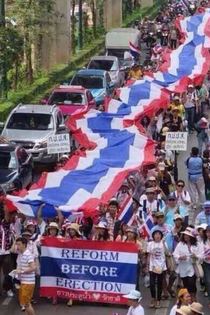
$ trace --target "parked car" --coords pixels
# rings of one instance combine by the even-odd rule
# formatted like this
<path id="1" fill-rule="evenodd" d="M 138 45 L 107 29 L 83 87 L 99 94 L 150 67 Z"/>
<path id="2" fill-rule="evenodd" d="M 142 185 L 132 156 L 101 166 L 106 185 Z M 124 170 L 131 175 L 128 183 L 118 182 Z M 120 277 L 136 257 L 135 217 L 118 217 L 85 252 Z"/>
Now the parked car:
<path id="1" fill-rule="evenodd" d="M 0 182 L 1 190 L 5 193 L 11 193 L 15 190 L 19 190 L 28 186 L 32 182 L 33 176 L 33 162 L 32 155 L 25 150 L 22 146 L 11 143 L 5 144 L 0 144 Z"/>
<path id="2" fill-rule="evenodd" d="M 93 56 L 87 66 L 87 69 L 99 69 L 104 70 L 108 72 L 111 78 L 112 82 L 114 82 L 114 83 L 116 87 L 120 87 L 123 85 L 125 77 L 124 71 L 122 70 L 121 69 L 120 62 L 117 56 Z"/>
<path id="3" fill-rule="evenodd" d="M 63 114 L 68 116 L 75 112 L 76 110 L 81 109 L 88 107 L 89 109 L 94 108 L 96 108 L 96 104 L 94 99 L 93 96 L 89 90 L 84 88 L 80 86 L 60 85 L 54 89 L 48 99 L 45 99 L 45 103 L 48 105 L 54 105 L 54 104 L 58 106 Z"/>
<path id="4" fill-rule="evenodd" d="M 58 155 L 47 153 L 47 139 L 48 137 L 67 132 L 65 124 L 63 115 L 60 109 L 55 105 L 51 106 L 35 105 L 28 104 L 28 105 L 19 104 L 16 108 L 12 110 L 6 121 L 3 128 L 2 135 L 11 141 L 15 143 L 23 146 L 27 151 L 27 152 L 32 154 L 34 162 L 45 163 L 51 163 L 56 161 Z"/>
<path id="5" fill-rule="evenodd" d="M 86 69 L 82 69 L 82 70 L 77 71 L 70 82 L 70 85 L 77 85 L 82 86 L 86 89 L 89 89 L 93 96 L 95 100 L 97 106 L 105 104 L 104 103 L 104 98 L 107 97 L 112 97 L 114 92 L 114 84 L 111 80 L 110 76 L 108 72 L 103 70 Z"/>

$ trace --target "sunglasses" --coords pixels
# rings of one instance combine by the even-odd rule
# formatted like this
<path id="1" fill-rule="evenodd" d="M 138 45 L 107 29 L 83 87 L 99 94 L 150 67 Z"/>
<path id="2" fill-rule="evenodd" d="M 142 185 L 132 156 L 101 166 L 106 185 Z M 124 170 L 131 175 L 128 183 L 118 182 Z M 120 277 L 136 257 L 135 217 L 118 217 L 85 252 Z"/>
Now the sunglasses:
<path id="1" fill-rule="evenodd" d="M 171 201 L 175 201 L 175 199 L 171 198 L 167 200 Z"/>
<path id="2" fill-rule="evenodd" d="M 184 185 L 180 184 L 178 184 L 177 187 L 184 187 Z"/>

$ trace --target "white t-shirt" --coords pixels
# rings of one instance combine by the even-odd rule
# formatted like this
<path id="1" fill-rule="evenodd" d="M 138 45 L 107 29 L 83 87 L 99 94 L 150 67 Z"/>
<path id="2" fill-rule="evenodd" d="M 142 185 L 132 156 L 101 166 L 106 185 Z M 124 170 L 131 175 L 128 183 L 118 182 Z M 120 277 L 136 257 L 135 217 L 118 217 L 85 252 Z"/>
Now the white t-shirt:
<path id="1" fill-rule="evenodd" d="M 167 270 L 166 263 L 164 247 L 163 242 L 161 241 L 157 243 L 157 242 L 152 241 L 150 242 L 149 242 L 147 247 L 147 251 L 150 255 L 149 266 L 149 271 L 153 271 L 153 267 L 161 267 L 163 272 L 164 271 Z"/>
<path id="2" fill-rule="evenodd" d="M 186 191 L 182 191 L 182 194 L 180 195 L 179 196 L 177 191 L 175 191 L 175 195 L 177 198 L 177 204 L 178 206 L 182 206 L 185 212 L 185 216 L 188 216 L 189 214 L 189 209 L 190 203 L 189 205 L 185 203 L 184 203 L 183 199 L 189 202 L 191 202 L 191 199 L 189 193 Z"/>
<path id="3" fill-rule="evenodd" d="M 190 256 L 193 252 L 200 261 L 203 259 L 204 253 L 204 249 L 202 245 L 200 244 L 199 244 L 196 246 L 191 246 L 189 251 L 187 244 L 183 243 L 184 242 L 179 242 L 175 249 L 174 253 L 173 254 L 175 261 L 178 264 L 176 272 L 180 275 L 181 278 L 186 277 L 191 277 L 195 274 L 193 265 L 191 257 Z M 187 260 L 179 260 L 180 256 L 187 256 L 186 259 Z"/>
<path id="4" fill-rule="evenodd" d="M 173 306 L 169 314 L 170 315 L 176 315 L 177 305 L 177 304 Z"/>
<path id="5" fill-rule="evenodd" d="M 140 305 L 136 306 L 138 307 L 132 307 L 134 306 L 129 307 L 127 314 L 128 315 L 144 315 L 145 313 L 143 307 Z"/>

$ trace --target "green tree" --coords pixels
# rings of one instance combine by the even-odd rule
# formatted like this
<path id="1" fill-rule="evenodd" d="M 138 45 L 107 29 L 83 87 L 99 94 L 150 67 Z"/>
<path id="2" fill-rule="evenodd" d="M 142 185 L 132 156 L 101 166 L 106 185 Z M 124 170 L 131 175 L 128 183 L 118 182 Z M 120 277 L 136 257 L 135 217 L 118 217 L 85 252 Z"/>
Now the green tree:
<path id="1" fill-rule="evenodd" d="M 8 4 L 6 14 L 11 17 L 15 18 L 17 22 L 17 28 L 24 40 L 25 71 L 25 76 L 28 83 L 33 81 L 33 47 L 35 51 L 34 56 L 38 59 L 40 58 L 40 54 L 42 38 L 44 34 L 49 35 L 48 31 L 49 27 L 48 26 L 54 23 L 54 0 L 16 0 L 11 2 L 10 0 Z M 40 61 L 36 60 L 35 65 L 36 63 L 37 69 L 40 65 Z"/>

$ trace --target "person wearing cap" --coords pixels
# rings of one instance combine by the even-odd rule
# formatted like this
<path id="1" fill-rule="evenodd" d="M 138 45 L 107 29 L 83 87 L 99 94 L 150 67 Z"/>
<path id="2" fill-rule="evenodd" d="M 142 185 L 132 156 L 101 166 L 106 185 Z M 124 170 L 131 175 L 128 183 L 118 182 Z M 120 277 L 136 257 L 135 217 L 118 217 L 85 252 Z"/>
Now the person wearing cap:
<path id="1" fill-rule="evenodd" d="M 127 314 L 128 315 L 144 315 L 145 313 L 143 308 L 140 303 L 142 297 L 140 292 L 136 290 L 131 290 L 129 294 L 123 296 L 123 298 L 127 299 L 127 303 L 129 307 Z"/>
<path id="2" fill-rule="evenodd" d="M 195 210 L 196 208 L 196 197 L 198 193 L 199 200 L 198 200 L 201 205 L 205 202 L 205 187 L 203 175 L 203 161 L 201 157 L 197 155 L 199 155 L 199 149 L 196 147 L 192 147 L 190 156 L 185 162 L 186 167 L 187 165 L 188 177 L 188 187 L 190 195 L 192 202 L 192 206 Z"/>
<path id="3" fill-rule="evenodd" d="M 172 236 L 173 240 L 173 246 L 172 251 L 174 251 L 177 245 L 181 239 L 182 233 L 185 229 L 185 227 L 183 225 L 183 217 L 179 214 L 178 213 L 174 215 L 174 225 L 171 231 Z"/>
<path id="4" fill-rule="evenodd" d="M 34 241 L 38 240 L 40 234 L 39 232 L 35 221 L 30 220 L 28 221 L 27 221 L 25 225 L 25 229 L 30 231 L 31 233 L 31 237 L 30 239 Z"/>
<path id="5" fill-rule="evenodd" d="M 174 132 L 183 131 L 183 128 L 182 119 L 178 114 L 178 107 L 174 107 L 172 110 L 172 112 L 169 116 L 171 122 L 170 127 L 170 131 Z"/>
<path id="6" fill-rule="evenodd" d="M 55 167 L 55 171 L 57 171 L 61 169 L 65 166 L 69 159 L 69 158 L 68 154 L 63 154 L 59 159 L 59 161 L 57 163 Z"/>
<path id="7" fill-rule="evenodd" d="M 92 240 L 97 241 L 108 241 L 113 240 L 113 239 L 112 235 L 110 235 L 108 227 L 106 222 L 102 221 L 100 222 L 95 226 L 94 227 L 94 233 L 92 239 Z"/>
<path id="8" fill-rule="evenodd" d="M 167 200 L 165 208 L 164 207 L 163 211 L 165 215 L 165 223 L 171 226 L 173 226 L 174 222 L 174 215 L 178 213 L 179 214 L 184 218 L 185 216 L 185 212 L 182 206 L 178 206 L 177 201 L 175 194 L 176 193 L 171 193 L 167 196 Z"/>
<path id="9" fill-rule="evenodd" d="M 185 118 L 188 122 L 188 124 L 189 132 L 193 133 L 194 123 L 195 113 L 198 112 L 198 97 L 195 89 L 193 85 L 191 84 L 189 84 L 185 93 L 183 93 L 182 100 L 185 110 Z"/>
<path id="10" fill-rule="evenodd" d="M 188 224 L 189 218 L 189 207 L 191 203 L 191 198 L 189 192 L 184 189 L 185 185 L 185 182 L 182 180 L 178 180 L 176 183 L 176 189 L 174 193 L 177 201 L 177 205 L 182 207 L 183 208 L 185 213 L 184 218 L 184 223 L 187 227 Z"/>
<path id="11" fill-rule="evenodd" d="M 140 79 L 142 75 L 142 71 L 141 71 L 139 63 L 135 62 L 131 68 L 128 74 L 128 78 L 136 80 L 139 80 Z"/>
<path id="12" fill-rule="evenodd" d="M 205 224 L 210 225 L 210 201 L 206 201 L 203 205 L 203 208 L 204 210 L 200 212 L 197 216 L 195 220 L 195 225 L 198 226 L 202 224 Z"/>
<path id="13" fill-rule="evenodd" d="M 119 209 L 119 204 L 116 198 L 110 200 L 107 208 L 106 219 L 107 223 L 107 227 L 109 231 L 111 237 L 113 238 L 114 236 L 115 224 L 117 223 L 118 219 L 117 217 Z"/>
<path id="14" fill-rule="evenodd" d="M 210 309 L 210 225 L 208 225 L 205 230 L 204 233 L 204 239 L 203 243 L 204 249 L 204 258 L 202 267 L 203 267 L 204 274 L 205 288 L 206 293 L 207 291 L 208 297 L 208 306 Z"/>
<path id="15" fill-rule="evenodd" d="M 203 145 L 204 143 L 205 149 L 209 141 L 209 139 L 207 131 L 209 128 L 208 116 L 207 115 L 203 115 L 199 121 L 195 124 L 195 128 L 197 132 L 198 145 L 199 153 L 200 157 L 202 155 L 202 151 Z"/>
<path id="16" fill-rule="evenodd" d="M 186 288 L 181 288 L 183 289 L 180 289 L 177 295 L 177 302 L 172 308 L 169 314 L 170 315 L 176 315 L 176 312 L 177 310 L 182 308 L 182 306 L 189 306 L 191 302 L 191 296 Z"/>
<path id="17" fill-rule="evenodd" d="M 175 95 L 171 103 L 170 104 L 170 105 L 171 113 L 175 107 L 176 108 L 178 109 L 178 114 L 182 119 L 184 115 L 184 107 L 180 100 L 180 97 L 177 95 Z"/>
<path id="18" fill-rule="evenodd" d="M 149 306 L 152 308 L 160 308 L 161 306 L 160 301 L 161 301 L 163 285 L 164 271 L 168 270 L 167 269 L 166 265 L 165 248 L 163 241 L 163 234 L 161 230 L 155 230 L 152 234 L 152 241 L 148 243 L 147 250 L 148 255 L 147 256 L 147 265 L 149 270 L 150 276 L 150 291 L 152 299 Z"/>
<path id="19" fill-rule="evenodd" d="M 190 305 L 190 309 L 192 313 L 192 315 L 204 315 L 203 308 L 202 304 L 201 304 L 198 302 L 194 302 Z"/>
<path id="20" fill-rule="evenodd" d="M 164 207 L 164 203 L 162 200 L 158 199 L 156 199 L 156 195 L 155 190 L 153 187 L 148 187 L 150 188 L 147 188 L 144 195 L 142 195 L 139 202 L 140 204 L 139 211 L 140 209 L 139 215 L 142 220 L 145 216 L 146 215 L 144 214 L 149 215 L 154 211 L 162 211 L 160 210 Z"/>
<path id="21" fill-rule="evenodd" d="M 196 237 L 198 242 L 201 243 L 205 242 L 204 241 L 205 236 L 205 232 L 207 225 L 208 224 L 204 223 L 196 227 L 197 235 Z"/>
<path id="22" fill-rule="evenodd" d="M 204 253 L 204 252 L 198 244 L 196 238 L 189 229 L 186 229 L 183 233 L 182 231 L 182 236 L 180 241 L 176 247 L 174 252 L 173 253 L 174 258 L 177 265 L 177 269 L 176 271 L 179 275 L 182 281 L 185 288 L 187 288 L 192 297 L 192 301 L 195 301 L 196 297 L 197 288 L 196 285 L 196 277 L 194 268 L 194 264 L 196 260 L 198 261 L 202 261 Z"/>

